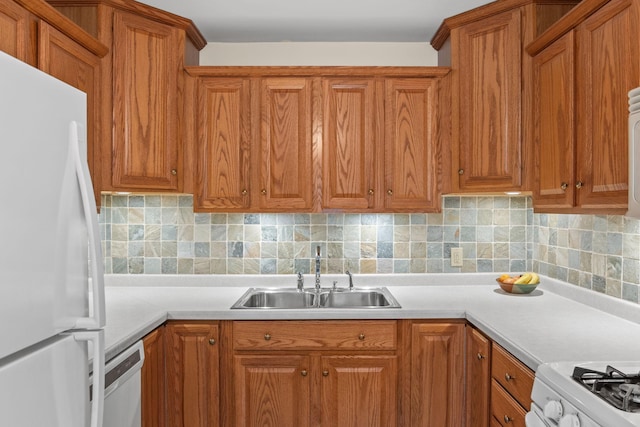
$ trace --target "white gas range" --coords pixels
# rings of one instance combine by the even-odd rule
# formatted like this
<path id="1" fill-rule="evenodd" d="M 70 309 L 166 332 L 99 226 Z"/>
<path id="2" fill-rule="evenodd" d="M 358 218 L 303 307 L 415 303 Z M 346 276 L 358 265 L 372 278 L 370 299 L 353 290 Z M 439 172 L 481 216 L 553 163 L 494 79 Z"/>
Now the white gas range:
<path id="1" fill-rule="evenodd" d="M 526 427 L 627 427 L 640 426 L 640 362 L 588 362 L 584 363 L 566 362 L 557 362 L 540 365 L 536 373 L 532 394 L 532 407 L 526 418 Z"/>

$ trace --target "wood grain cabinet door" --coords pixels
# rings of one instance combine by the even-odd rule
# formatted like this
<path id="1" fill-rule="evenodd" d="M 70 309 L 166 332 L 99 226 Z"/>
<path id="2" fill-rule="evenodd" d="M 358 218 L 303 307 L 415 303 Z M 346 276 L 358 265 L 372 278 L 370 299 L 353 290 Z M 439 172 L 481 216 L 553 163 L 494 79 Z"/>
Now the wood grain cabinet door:
<path id="1" fill-rule="evenodd" d="M 143 342 L 145 358 L 141 373 L 141 382 L 142 386 L 141 397 L 142 427 L 166 427 L 166 386 L 165 363 L 165 327 L 161 326 L 143 338 Z"/>
<path id="2" fill-rule="evenodd" d="M 284 211 L 311 211 L 313 204 L 313 193 L 314 171 L 312 159 L 312 79 L 305 78 L 273 77 L 261 79 L 260 86 L 261 97 L 260 101 L 261 127 L 259 142 L 260 146 L 258 162 L 261 173 L 258 179 L 260 191 L 258 206 L 262 209 Z"/>
<path id="3" fill-rule="evenodd" d="M 45 22 L 40 20 L 39 24 L 38 57 L 38 65 L 41 70 L 82 91 L 86 94 L 87 110 L 87 158 L 93 182 L 97 207 L 101 202 L 101 178 L 102 174 L 100 142 L 105 138 L 109 138 L 109 133 L 104 134 L 101 105 L 101 60 L 68 37 Z"/>
<path id="4" fill-rule="evenodd" d="M 112 183 L 114 188 L 160 190 L 179 190 L 179 175 L 183 173 L 179 165 L 180 143 L 178 125 L 179 109 L 178 94 L 181 86 L 182 56 L 178 49 L 181 45 L 179 31 L 171 26 L 158 23 L 130 13 L 115 11 L 113 19 L 113 98 L 114 117 L 113 130 L 113 160 Z"/>
<path id="5" fill-rule="evenodd" d="M 322 426 L 330 427 L 337 426 L 362 427 L 396 427 L 397 411 L 397 356 L 371 356 L 361 355 L 359 356 L 325 356 L 321 357 L 322 372 L 320 401 L 322 405 Z"/>
<path id="6" fill-rule="evenodd" d="M 384 205 L 386 210 L 395 211 L 420 211 L 424 212 L 437 211 L 439 207 L 439 173 L 440 169 L 439 130 L 437 108 L 439 80 L 435 78 L 414 79 L 385 79 L 386 98 L 385 103 L 385 158 L 385 172 Z"/>
<path id="7" fill-rule="evenodd" d="M 464 391 L 464 323 L 416 323 L 412 325 L 411 336 L 411 407 L 410 426 L 415 427 L 455 427 L 463 425 Z"/>
<path id="8" fill-rule="evenodd" d="M 465 329 L 466 351 L 466 369 L 465 400 L 466 404 L 465 413 L 465 425 L 468 427 L 488 427 L 490 419 L 491 358 L 491 341 L 476 329 L 467 325 Z"/>
<path id="9" fill-rule="evenodd" d="M 243 355 L 234 357 L 234 389 L 235 427 L 248 427 L 285 426 L 308 427 L 310 423 L 311 397 L 310 393 L 312 377 L 309 356 L 299 355 Z"/>
<path id="10" fill-rule="evenodd" d="M 535 178 L 533 200 L 535 209 L 545 211 L 570 208 L 574 206 L 575 182 L 575 106 L 574 95 L 575 91 L 574 32 L 569 32 L 533 58 L 534 100 L 534 124 Z"/>
<path id="11" fill-rule="evenodd" d="M 492 191 L 519 189 L 522 184 L 521 158 L 522 154 L 521 143 L 521 20 L 520 9 L 511 10 L 462 27 L 452 32 L 452 41 L 457 48 L 457 90 L 453 95 L 453 111 L 458 117 L 454 124 L 454 173 L 458 173 L 458 186 L 461 191 L 487 190 Z"/>
<path id="12" fill-rule="evenodd" d="M 207 322 L 169 322 L 166 327 L 167 414 L 167 425 L 174 427 L 214 427 L 219 425 L 220 404 L 219 391 L 219 325 Z"/>
<path id="13" fill-rule="evenodd" d="M 578 206 L 584 208 L 626 209 L 628 194 L 628 91 L 640 85 L 640 47 L 637 36 L 640 19 L 640 3 L 632 0 L 613 0 L 577 27 L 578 62 L 577 75 L 579 90 L 577 94 L 578 112 L 577 124 L 579 145 L 577 156 L 578 173 L 576 177 L 579 188 L 576 194 Z"/>
<path id="14" fill-rule="evenodd" d="M 195 206 L 200 210 L 225 211 L 245 211 L 249 209 L 251 198 L 250 193 L 251 127 L 251 105 L 250 80 L 241 78 L 198 78 L 197 113 L 196 174 Z"/>
<path id="15" fill-rule="evenodd" d="M 374 79 L 353 79 L 325 78 L 323 82 L 323 167 L 322 171 L 323 185 L 323 200 L 322 205 L 324 209 L 355 210 L 359 211 L 368 210 L 376 207 L 380 191 L 379 185 L 382 181 L 382 165 L 377 163 L 381 161 L 381 141 L 377 137 L 376 127 L 381 120 L 380 116 L 381 108 L 378 107 Z"/>
<path id="16" fill-rule="evenodd" d="M 31 36 L 30 29 L 30 13 L 12 0 L 0 0 L 0 50 L 24 62 L 30 63 L 33 61 L 29 57 L 29 44 Z"/>

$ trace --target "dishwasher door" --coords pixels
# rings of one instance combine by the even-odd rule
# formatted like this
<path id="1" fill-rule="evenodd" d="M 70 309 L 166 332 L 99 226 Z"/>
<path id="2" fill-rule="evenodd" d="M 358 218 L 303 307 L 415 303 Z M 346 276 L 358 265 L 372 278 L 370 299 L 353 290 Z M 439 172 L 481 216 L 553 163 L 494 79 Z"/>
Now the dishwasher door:
<path id="1" fill-rule="evenodd" d="M 106 363 L 105 371 L 105 394 L 103 427 L 141 427 L 141 368 L 144 362 L 144 349 L 142 341 L 139 341 Z"/>

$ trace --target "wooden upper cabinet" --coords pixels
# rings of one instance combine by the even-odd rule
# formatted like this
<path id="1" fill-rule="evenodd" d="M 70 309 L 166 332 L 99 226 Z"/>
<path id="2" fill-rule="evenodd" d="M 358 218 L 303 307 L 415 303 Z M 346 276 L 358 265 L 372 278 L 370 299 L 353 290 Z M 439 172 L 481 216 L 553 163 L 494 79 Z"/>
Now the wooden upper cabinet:
<path id="1" fill-rule="evenodd" d="M 382 109 L 378 102 L 381 97 L 376 95 L 376 83 L 374 79 L 325 78 L 323 82 L 323 134 L 322 205 L 324 209 L 339 209 L 345 211 L 366 211 L 378 206 L 377 200 L 380 196 L 382 180 L 379 171 L 383 170 L 382 161 L 382 142 L 376 129 L 382 121 Z"/>
<path id="2" fill-rule="evenodd" d="M 257 166 L 254 170 L 260 174 L 257 180 L 260 192 L 258 205 L 261 210 L 296 211 L 310 211 L 313 206 L 313 188 L 314 178 L 312 132 L 312 79 L 301 77 L 274 77 L 260 79 L 260 123 L 259 150 L 257 150 Z"/>
<path id="3" fill-rule="evenodd" d="M 251 83 L 249 79 L 237 78 L 214 78 L 198 78 L 197 89 L 197 100 L 196 123 L 197 135 L 196 150 L 198 155 L 193 157 L 197 163 L 196 167 L 195 198 L 194 204 L 198 210 L 208 210 L 245 211 L 250 209 L 250 167 L 252 134 L 251 127 Z"/>
<path id="4" fill-rule="evenodd" d="M 179 190 L 178 174 L 180 149 L 178 125 L 178 91 L 181 86 L 181 75 L 182 59 L 178 48 L 181 44 L 179 31 L 170 26 L 151 21 L 127 12 L 115 11 L 113 19 L 113 69 L 114 119 L 112 184 L 114 188 L 169 190 Z"/>
<path id="5" fill-rule="evenodd" d="M 31 50 L 30 47 L 31 29 L 30 23 L 32 18 L 29 12 L 21 7 L 12 0 L 0 0 L 0 50 L 22 61 L 33 65 L 33 59 L 30 54 Z"/>
<path id="6" fill-rule="evenodd" d="M 535 153 L 535 177 L 533 199 L 535 210 L 546 210 L 560 208 L 564 209 L 573 207 L 575 190 L 575 114 L 574 87 L 575 83 L 574 34 L 570 32 L 534 58 L 534 70 L 533 74 L 535 91 L 533 112 L 534 116 L 535 130 L 533 141 Z"/>
<path id="7" fill-rule="evenodd" d="M 385 79 L 385 138 L 384 142 L 385 154 L 384 160 L 385 164 L 384 205 L 387 211 L 419 211 L 426 212 L 439 210 L 440 196 L 439 190 L 441 157 L 440 150 L 440 126 L 438 112 L 438 98 L 441 80 L 434 78 L 414 79 Z"/>
<path id="8" fill-rule="evenodd" d="M 640 46 L 636 40 L 640 23 L 640 3 L 632 0 L 613 0 L 577 27 L 576 32 L 578 51 L 577 74 L 578 88 L 577 94 L 578 112 L 577 123 L 579 147 L 577 160 L 578 168 L 576 185 L 581 187 L 576 193 L 576 203 L 579 207 L 589 209 L 618 209 L 624 212 L 627 206 L 628 192 L 628 91 L 640 85 L 640 64 L 637 60 L 640 55 Z"/>
<path id="9" fill-rule="evenodd" d="M 577 212 L 611 214 L 626 213 L 628 193 L 628 91 L 640 85 L 640 64 L 631 59 L 640 56 L 640 46 L 628 36 L 636 33 L 640 20 L 640 4 L 630 0 L 612 0 L 603 5 L 581 4 L 564 19 L 526 48 L 533 55 L 535 96 L 534 109 L 535 122 L 533 140 L 535 144 L 537 173 L 534 191 L 534 209 L 539 212 Z"/>
<path id="10" fill-rule="evenodd" d="M 108 132 L 105 136 L 102 124 L 102 112 L 100 108 L 102 75 L 100 58 L 88 51 L 73 40 L 42 20 L 38 26 L 39 30 L 38 45 L 38 67 L 43 71 L 72 86 L 86 93 L 87 109 L 87 158 L 92 177 L 97 206 L 100 206 L 100 201 L 101 180 L 99 163 L 101 158 L 99 142 L 108 137 Z"/>
<path id="11" fill-rule="evenodd" d="M 454 128 L 454 140 L 458 151 L 454 155 L 454 173 L 458 175 L 458 186 L 460 190 L 505 190 L 520 189 L 522 184 L 521 105 L 521 22 L 520 9 L 496 15 L 462 27 L 454 35 L 454 43 L 457 48 L 458 67 L 456 90 L 453 94 L 454 111 L 458 111 L 457 124 Z"/>

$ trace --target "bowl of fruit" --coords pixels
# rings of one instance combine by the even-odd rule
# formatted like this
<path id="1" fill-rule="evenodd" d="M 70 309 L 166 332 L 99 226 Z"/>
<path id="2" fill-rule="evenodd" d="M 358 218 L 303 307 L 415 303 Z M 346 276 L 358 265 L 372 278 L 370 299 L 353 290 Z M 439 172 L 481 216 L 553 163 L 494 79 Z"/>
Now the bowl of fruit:
<path id="1" fill-rule="evenodd" d="M 500 286 L 505 292 L 515 294 L 527 294 L 535 290 L 540 282 L 539 276 L 536 273 L 530 272 L 519 275 L 514 275 L 504 274 L 496 279 Z"/>

